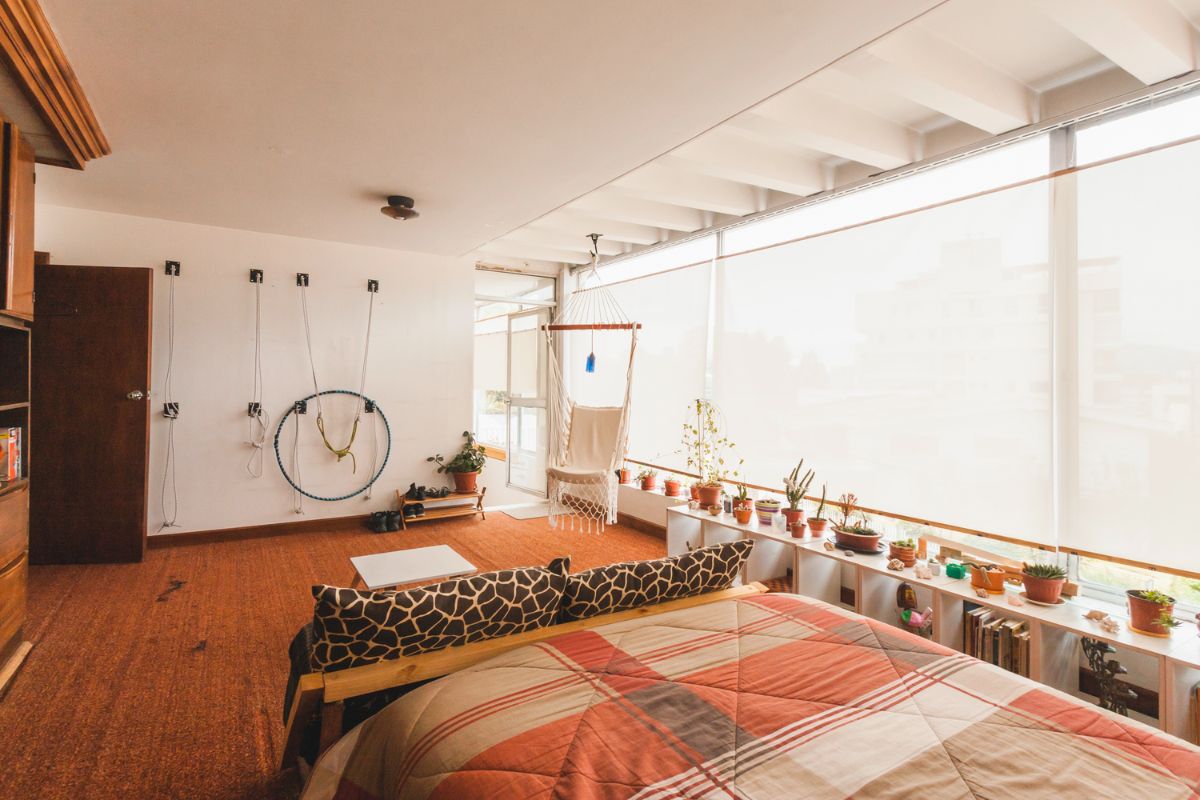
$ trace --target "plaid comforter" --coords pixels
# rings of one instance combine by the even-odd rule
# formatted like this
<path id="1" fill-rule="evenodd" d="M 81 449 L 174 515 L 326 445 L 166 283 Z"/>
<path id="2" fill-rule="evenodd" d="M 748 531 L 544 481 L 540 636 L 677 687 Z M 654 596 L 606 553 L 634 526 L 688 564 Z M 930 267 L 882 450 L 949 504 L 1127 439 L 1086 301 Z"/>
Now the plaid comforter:
<path id="1" fill-rule="evenodd" d="M 878 622 L 794 595 L 764 595 L 707 605 L 565 635 L 504 654 L 411 692 L 348 734 L 316 764 L 304 800 L 391 800 L 395 798 L 756 798 L 920 797 L 924 800 L 982 797 L 1129 798 L 1197 798 L 1200 785 L 1200 748 Z"/>

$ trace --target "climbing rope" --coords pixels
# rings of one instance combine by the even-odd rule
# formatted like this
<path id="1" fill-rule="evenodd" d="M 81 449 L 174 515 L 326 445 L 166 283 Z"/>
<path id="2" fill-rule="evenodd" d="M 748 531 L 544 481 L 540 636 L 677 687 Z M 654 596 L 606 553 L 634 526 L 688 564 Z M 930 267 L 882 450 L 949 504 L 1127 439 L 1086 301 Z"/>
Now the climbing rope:
<path id="1" fill-rule="evenodd" d="M 263 385 L 261 351 L 261 297 L 262 275 L 259 271 L 257 281 L 253 278 L 255 290 L 255 338 L 251 401 L 248 407 L 249 424 L 248 444 L 253 448 L 245 466 L 247 473 L 253 478 L 261 478 L 263 471 L 263 454 L 270 427 L 270 420 L 263 403 Z"/>
<path id="2" fill-rule="evenodd" d="M 352 463 L 352 472 L 356 473 L 357 465 L 352 449 L 356 436 L 363 408 L 360 404 L 355 413 L 348 442 L 341 448 L 335 447 L 329 440 L 324 423 L 323 410 L 320 398 L 323 392 L 319 389 L 311 340 L 311 328 L 306 297 L 307 293 L 307 278 L 299 283 L 302 310 L 313 385 L 317 406 L 316 425 L 325 447 L 336 456 L 338 463 L 349 455 Z M 378 282 L 371 280 L 367 282 L 370 296 L 362 366 L 358 396 L 364 397 L 373 315 L 374 300 L 378 290 Z"/>
<path id="3" fill-rule="evenodd" d="M 287 413 L 281 417 L 277 425 L 274 440 L 274 447 L 278 466 L 289 484 L 298 495 L 319 501 L 332 502 L 351 498 L 368 491 L 384 471 L 389 458 L 392 444 L 390 426 L 385 415 L 375 402 L 358 391 L 339 390 L 325 390 L 308 396 L 293 404 Z M 314 494 L 303 488 L 299 473 L 298 447 L 300 430 L 299 419 L 296 410 L 297 406 L 314 400 L 319 408 L 322 395 L 348 395 L 360 398 L 364 407 L 368 404 L 383 422 L 387 444 L 382 461 L 366 483 L 354 491 L 343 495 L 329 497 Z M 294 478 L 284 465 L 280 444 L 282 432 L 289 417 L 295 415 L 295 438 L 292 445 L 292 458 Z M 297 498 L 295 509 L 298 513 L 302 513 L 302 498 Z"/>

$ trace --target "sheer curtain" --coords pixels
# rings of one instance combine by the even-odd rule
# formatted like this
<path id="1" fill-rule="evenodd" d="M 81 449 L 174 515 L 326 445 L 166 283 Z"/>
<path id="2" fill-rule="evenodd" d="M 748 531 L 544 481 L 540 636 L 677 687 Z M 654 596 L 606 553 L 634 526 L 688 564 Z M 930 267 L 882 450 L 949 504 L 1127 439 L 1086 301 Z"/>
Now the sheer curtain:
<path id="1" fill-rule="evenodd" d="M 832 496 L 851 490 L 868 506 L 1053 544 L 1051 477 L 1049 187 L 1043 182 L 806 240 L 724 259 L 719 263 L 714 362 L 714 399 L 724 412 L 752 482 L 776 486 L 801 456 L 817 471 L 817 486 L 827 482 Z"/>

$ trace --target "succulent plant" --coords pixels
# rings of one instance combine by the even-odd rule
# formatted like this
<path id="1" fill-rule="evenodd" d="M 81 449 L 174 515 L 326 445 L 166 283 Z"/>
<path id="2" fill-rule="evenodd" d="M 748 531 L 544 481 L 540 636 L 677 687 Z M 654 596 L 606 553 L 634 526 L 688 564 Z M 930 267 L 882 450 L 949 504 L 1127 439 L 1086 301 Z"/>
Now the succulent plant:
<path id="1" fill-rule="evenodd" d="M 1060 566 L 1056 564 L 1044 563 L 1025 564 L 1023 572 L 1025 574 L 1032 577 L 1053 580 L 1065 579 L 1068 573 Z"/>
<path id="2" fill-rule="evenodd" d="M 907 538 L 890 542 L 893 547 L 905 549 L 916 549 L 916 544 L 912 538 Z"/>
<path id="3" fill-rule="evenodd" d="M 1138 590 L 1136 594 L 1139 598 L 1160 606 L 1172 606 L 1175 602 L 1175 598 L 1157 590 L 1149 589 L 1144 590 Z"/>

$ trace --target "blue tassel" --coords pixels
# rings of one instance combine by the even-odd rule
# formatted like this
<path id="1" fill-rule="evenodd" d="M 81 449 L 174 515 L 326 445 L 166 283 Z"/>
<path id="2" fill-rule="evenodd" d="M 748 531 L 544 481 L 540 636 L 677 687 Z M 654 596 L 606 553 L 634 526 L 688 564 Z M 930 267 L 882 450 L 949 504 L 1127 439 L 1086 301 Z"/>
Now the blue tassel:
<path id="1" fill-rule="evenodd" d="M 595 373 L 595 367 L 596 359 L 594 353 L 590 353 L 586 361 L 586 365 L 585 369 L 587 373 Z"/>

